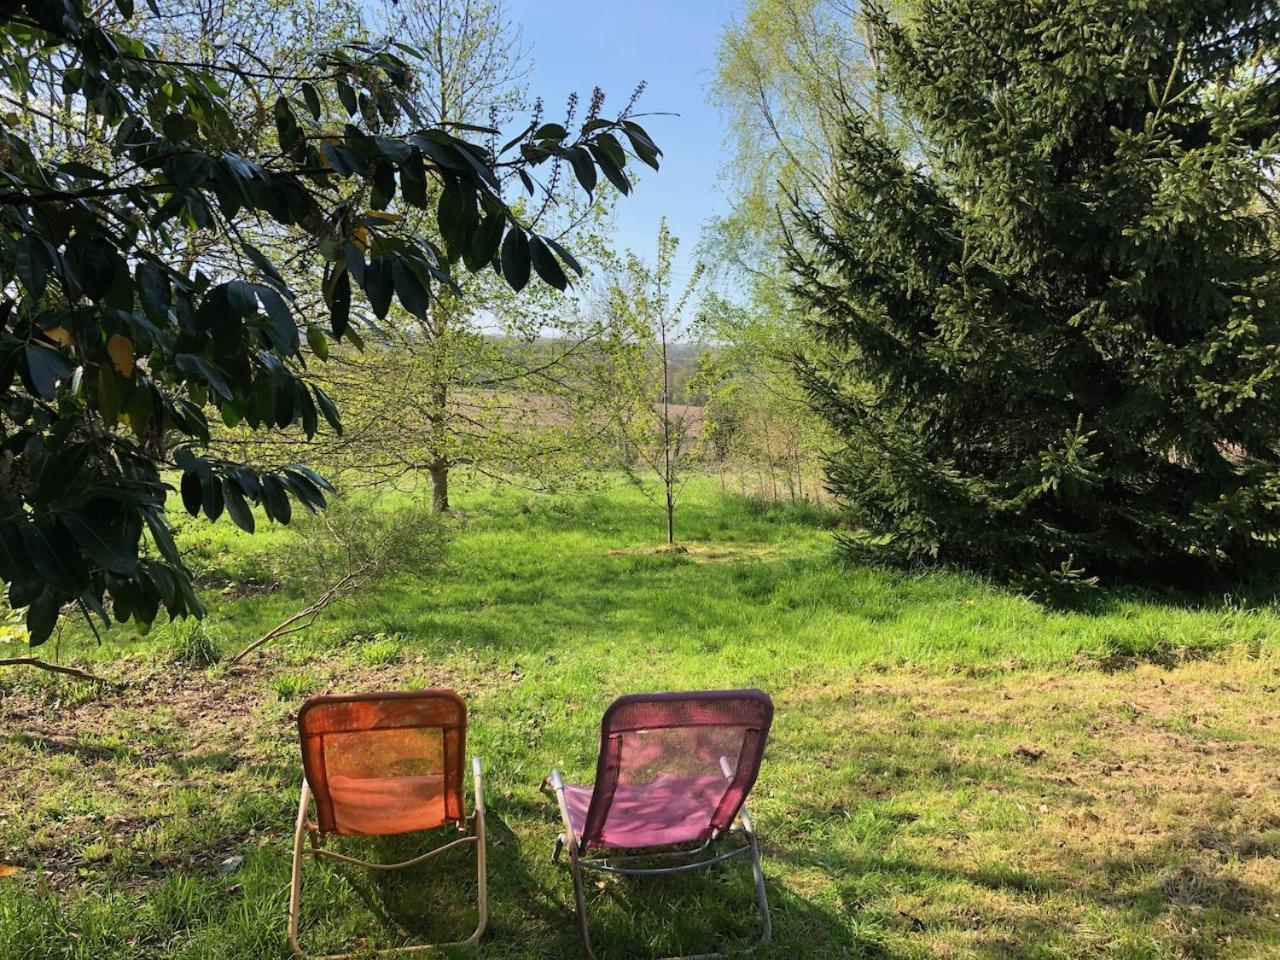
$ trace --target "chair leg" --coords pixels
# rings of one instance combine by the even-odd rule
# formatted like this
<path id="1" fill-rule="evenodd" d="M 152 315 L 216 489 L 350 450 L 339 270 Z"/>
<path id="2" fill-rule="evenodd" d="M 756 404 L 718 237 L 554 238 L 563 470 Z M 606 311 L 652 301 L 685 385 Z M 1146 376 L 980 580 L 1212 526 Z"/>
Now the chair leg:
<path id="1" fill-rule="evenodd" d="M 293 849 L 288 924 L 288 939 L 291 950 L 296 956 L 305 956 L 298 939 L 302 869 L 304 854 L 304 840 L 307 823 L 307 813 L 310 797 L 309 787 L 304 777 L 301 789 L 299 807 L 296 824 Z"/>
<path id="2" fill-rule="evenodd" d="M 584 956 L 590 960 L 597 960 L 590 938 L 587 910 L 582 869 L 578 861 L 577 840 L 570 839 L 568 843 L 569 857 L 569 867 L 574 888 L 575 904 L 580 945 Z"/>
<path id="3" fill-rule="evenodd" d="M 762 928 L 761 936 L 757 946 L 763 946 L 771 940 L 772 933 L 771 918 L 760 857 L 758 841 L 753 829 L 749 825 L 749 820 L 744 819 L 744 831 L 748 838 L 751 849 L 751 863 L 754 881 L 757 904 L 761 916 Z"/>
<path id="4" fill-rule="evenodd" d="M 567 849 L 569 854 L 569 868 L 573 882 L 579 939 L 583 954 L 590 960 L 596 960 L 589 933 L 582 867 L 579 863 L 579 842 L 569 816 L 563 780 L 559 771 L 553 768 L 544 785 L 554 791 L 565 832 L 557 837 L 552 861 L 558 860 L 562 850 Z"/>
<path id="5" fill-rule="evenodd" d="M 472 765 L 475 797 L 474 834 L 476 849 L 478 891 L 477 896 L 478 921 L 476 930 L 464 943 L 470 944 L 478 941 L 486 929 L 488 913 L 487 870 L 487 855 L 482 763 L 479 757 L 474 757 Z"/>
<path id="6" fill-rule="evenodd" d="M 749 843 L 751 867 L 754 881 L 756 904 L 761 916 L 761 936 L 757 943 L 739 952 L 743 954 L 750 953 L 769 943 L 772 935 L 771 919 L 757 838 L 750 824 L 749 818 L 744 816 L 743 831 Z M 579 862 L 576 844 L 572 840 L 566 845 L 569 852 L 569 867 L 574 887 L 575 907 L 580 944 L 584 956 L 590 960 L 598 960 L 593 948 L 590 936 L 583 869 Z M 713 952 L 666 958 L 664 960 L 725 960 L 733 954 Z"/>

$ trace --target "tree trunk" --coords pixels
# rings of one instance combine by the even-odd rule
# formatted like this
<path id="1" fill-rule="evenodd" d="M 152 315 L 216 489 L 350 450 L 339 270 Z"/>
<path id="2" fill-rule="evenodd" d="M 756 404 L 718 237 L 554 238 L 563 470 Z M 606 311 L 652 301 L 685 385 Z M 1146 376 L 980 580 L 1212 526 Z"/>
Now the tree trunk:
<path id="1" fill-rule="evenodd" d="M 449 464 L 447 460 L 437 460 L 430 465 L 429 470 L 432 487 L 432 506 L 434 511 L 438 513 L 450 510 L 448 487 L 449 477 Z"/>
<path id="2" fill-rule="evenodd" d="M 674 545 L 674 514 L 675 510 L 674 493 L 672 485 L 669 478 L 666 487 L 667 540 L 668 547 Z"/>
<path id="3" fill-rule="evenodd" d="M 431 425 L 433 459 L 428 467 L 432 485 L 432 508 L 437 513 L 447 512 L 450 508 L 448 486 L 450 462 L 447 455 L 448 427 L 447 420 L 448 388 L 445 383 L 438 383 L 433 388 L 431 400 L 432 407 L 428 419 Z"/>

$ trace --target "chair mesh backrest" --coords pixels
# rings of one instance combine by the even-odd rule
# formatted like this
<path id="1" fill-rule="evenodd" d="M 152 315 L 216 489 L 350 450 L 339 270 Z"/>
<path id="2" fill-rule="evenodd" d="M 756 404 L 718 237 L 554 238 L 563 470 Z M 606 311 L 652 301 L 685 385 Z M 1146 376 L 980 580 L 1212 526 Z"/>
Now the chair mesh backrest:
<path id="1" fill-rule="evenodd" d="M 602 720 L 597 774 L 581 840 L 587 845 L 604 843 L 608 837 L 611 806 L 620 786 L 632 793 L 658 781 L 688 787 L 687 796 L 705 808 L 707 823 L 698 840 L 703 840 L 730 827 L 756 779 L 773 714 L 772 700 L 759 689 L 643 694 L 623 696 L 609 707 Z M 732 776 L 725 778 L 720 758 L 727 760 Z"/>
<path id="2" fill-rule="evenodd" d="M 467 708 L 461 698 L 451 689 L 315 696 L 303 704 L 298 716 L 305 776 L 316 801 L 318 827 L 321 831 L 365 835 L 394 833 L 423 828 L 423 802 L 428 801 L 439 823 L 464 820 L 463 781 Z M 369 797 L 377 797 L 376 808 L 371 810 Z"/>

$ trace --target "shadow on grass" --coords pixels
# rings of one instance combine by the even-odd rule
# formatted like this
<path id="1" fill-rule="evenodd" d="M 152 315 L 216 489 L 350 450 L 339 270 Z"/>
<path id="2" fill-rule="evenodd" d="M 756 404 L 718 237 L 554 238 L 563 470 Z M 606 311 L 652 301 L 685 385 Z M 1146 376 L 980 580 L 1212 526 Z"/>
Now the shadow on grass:
<path id="1" fill-rule="evenodd" d="M 655 879 L 588 875 L 588 909 L 596 954 L 603 960 L 681 955 L 718 951 L 737 953 L 752 947 L 759 939 L 760 925 L 748 860 L 738 859 L 708 870 Z M 471 849 L 447 852 L 429 865 L 396 872 L 371 871 L 343 864 L 325 865 L 365 909 L 359 923 L 373 925 L 361 934 L 352 924 L 321 915 L 344 908 L 321 903 L 327 880 L 304 873 L 303 944 L 309 948 L 354 949 L 462 939 L 474 929 L 476 882 Z M 566 864 L 549 865 L 554 828 L 548 826 L 544 849 L 531 850 L 491 811 L 488 826 L 490 917 L 479 955 L 571 958 L 580 955 L 570 875 Z M 754 958 L 839 957 L 891 960 L 897 956 L 873 936 L 860 935 L 841 910 L 818 906 L 769 877 L 766 861 L 766 880 L 774 930 L 772 943 L 750 953 Z M 389 861 L 407 858 L 451 838 L 439 831 L 434 835 L 387 838 L 355 844 L 343 852 Z M 546 862 L 546 870 L 530 870 L 530 863 Z"/>

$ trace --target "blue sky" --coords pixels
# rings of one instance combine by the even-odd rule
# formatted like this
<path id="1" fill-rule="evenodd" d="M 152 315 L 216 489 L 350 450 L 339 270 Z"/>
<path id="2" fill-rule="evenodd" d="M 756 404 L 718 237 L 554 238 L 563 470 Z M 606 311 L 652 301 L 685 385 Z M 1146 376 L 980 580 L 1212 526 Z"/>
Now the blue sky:
<path id="1" fill-rule="evenodd" d="M 725 210 L 728 200 L 717 184 L 725 159 L 720 116 L 706 101 L 721 29 L 739 7 L 735 0 L 507 0 L 511 19 L 521 24 L 535 62 L 530 82 L 530 93 L 544 97 L 548 119 L 557 119 L 568 93 L 577 89 L 585 105 L 597 84 L 606 92 L 605 116 L 615 115 L 640 80 L 648 83 L 638 110 L 679 113 L 679 117 L 651 117 L 640 120 L 665 152 L 660 172 L 640 166 L 645 178 L 634 193 L 618 203 L 616 244 L 652 259 L 659 220 L 664 216 L 682 243 L 675 276 L 678 283 L 687 278 L 703 221 L 711 214 Z"/>

